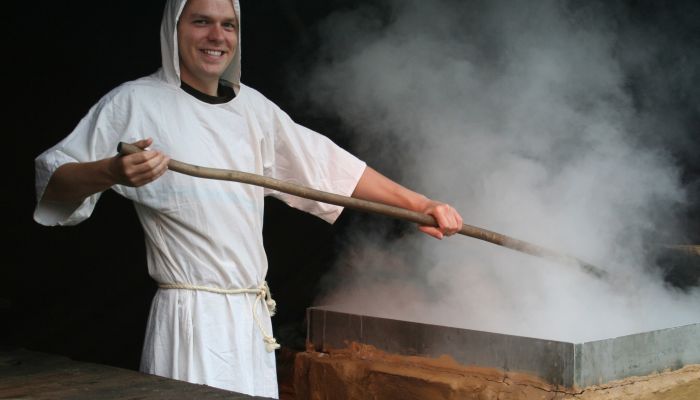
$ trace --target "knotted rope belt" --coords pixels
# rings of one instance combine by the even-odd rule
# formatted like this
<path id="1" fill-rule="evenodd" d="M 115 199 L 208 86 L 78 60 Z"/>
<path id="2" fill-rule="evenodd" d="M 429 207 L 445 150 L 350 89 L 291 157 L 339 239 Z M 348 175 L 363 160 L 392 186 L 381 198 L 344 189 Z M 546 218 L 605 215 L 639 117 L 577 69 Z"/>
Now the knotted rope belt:
<path id="1" fill-rule="evenodd" d="M 276 308 L 276 303 L 272 298 L 267 282 L 265 280 L 258 288 L 236 289 L 224 289 L 212 287 L 186 284 L 176 283 L 159 283 L 158 287 L 162 289 L 181 289 L 188 290 L 203 291 L 220 294 L 256 294 L 255 300 L 252 304 L 251 310 L 255 321 L 263 337 L 267 351 L 272 352 L 280 347 L 275 338 L 266 332 L 258 316 L 256 309 L 256 305 L 260 303 L 267 308 L 270 317 L 274 315 Z"/>

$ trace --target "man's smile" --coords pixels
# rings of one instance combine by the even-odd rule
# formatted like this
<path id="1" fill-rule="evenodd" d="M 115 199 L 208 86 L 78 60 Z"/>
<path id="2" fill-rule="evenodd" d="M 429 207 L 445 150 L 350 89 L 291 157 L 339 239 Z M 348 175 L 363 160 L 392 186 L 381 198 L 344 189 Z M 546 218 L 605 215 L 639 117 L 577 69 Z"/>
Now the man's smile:
<path id="1" fill-rule="evenodd" d="M 201 49 L 203 50 L 199 50 L 209 56 L 219 57 L 226 53 L 224 52 L 226 51 L 219 50 Z"/>

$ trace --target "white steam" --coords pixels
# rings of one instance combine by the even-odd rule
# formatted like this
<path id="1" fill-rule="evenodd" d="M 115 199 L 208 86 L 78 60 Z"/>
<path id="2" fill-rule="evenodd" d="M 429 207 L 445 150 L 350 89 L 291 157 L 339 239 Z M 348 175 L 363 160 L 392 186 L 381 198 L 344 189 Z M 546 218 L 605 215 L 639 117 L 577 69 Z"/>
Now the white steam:
<path id="1" fill-rule="evenodd" d="M 329 279 L 333 289 L 320 301 L 353 312 L 491 331 L 572 341 L 599 339 L 700 321 L 700 293 L 684 293 L 667 288 L 651 264 L 650 250 L 661 244 L 681 240 L 676 229 L 678 212 L 687 200 L 674 160 L 657 139 L 652 146 L 647 138 L 666 134 L 647 130 L 661 126 L 665 116 L 641 111 L 629 89 L 628 65 L 641 65 L 653 56 L 648 43 L 626 44 L 617 30 L 616 19 L 595 3 L 487 1 L 477 2 L 398 0 L 334 14 L 321 27 L 324 44 L 307 79 L 313 105 L 336 113 L 355 134 L 354 151 L 384 173 L 436 199 L 454 204 L 468 223 L 575 255 L 609 271 L 615 277 L 613 286 L 576 270 L 461 236 L 438 242 L 416 234 L 389 241 L 383 233 L 360 229 Z"/>

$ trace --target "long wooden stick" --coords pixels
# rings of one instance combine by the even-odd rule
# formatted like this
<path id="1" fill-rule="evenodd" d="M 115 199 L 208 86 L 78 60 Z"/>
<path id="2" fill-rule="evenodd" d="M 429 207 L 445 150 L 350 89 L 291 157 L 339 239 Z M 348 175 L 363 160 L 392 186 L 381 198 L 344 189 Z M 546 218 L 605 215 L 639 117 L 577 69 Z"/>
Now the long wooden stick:
<path id="1" fill-rule="evenodd" d="M 237 171 L 204 167 L 190 164 L 170 159 L 168 166 L 170 170 L 195 177 L 238 182 L 267 188 L 304 198 L 367 212 L 379 214 L 416 223 L 420 225 L 437 227 L 437 222 L 429 215 L 397 207 L 322 191 L 291 183 L 255 174 Z M 577 266 L 589 273 L 599 278 L 607 277 L 607 272 L 591 264 L 570 256 L 524 241 L 471 225 L 464 224 L 458 233 L 521 252 L 564 264 Z M 118 147 L 119 154 L 131 154 L 144 151 L 135 145 L 121 142 Z"/>

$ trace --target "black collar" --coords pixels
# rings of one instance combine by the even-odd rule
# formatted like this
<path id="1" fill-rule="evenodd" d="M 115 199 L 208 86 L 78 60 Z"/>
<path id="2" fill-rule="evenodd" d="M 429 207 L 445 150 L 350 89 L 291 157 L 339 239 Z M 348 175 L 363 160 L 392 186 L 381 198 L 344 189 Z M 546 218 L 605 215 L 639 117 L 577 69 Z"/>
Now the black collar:
<path id="1" fill-rule="evenodd" d="M 228 82 L 220 81 L 217 91 L 218 96 L 212 96 L 202 92 L 181 81 L 181 88 L 186 92 L 201 101 L 211 104 L 221 104 L 226 103 L 233 99 L 236 95 L 232 87 L 226 84 Z"/>

